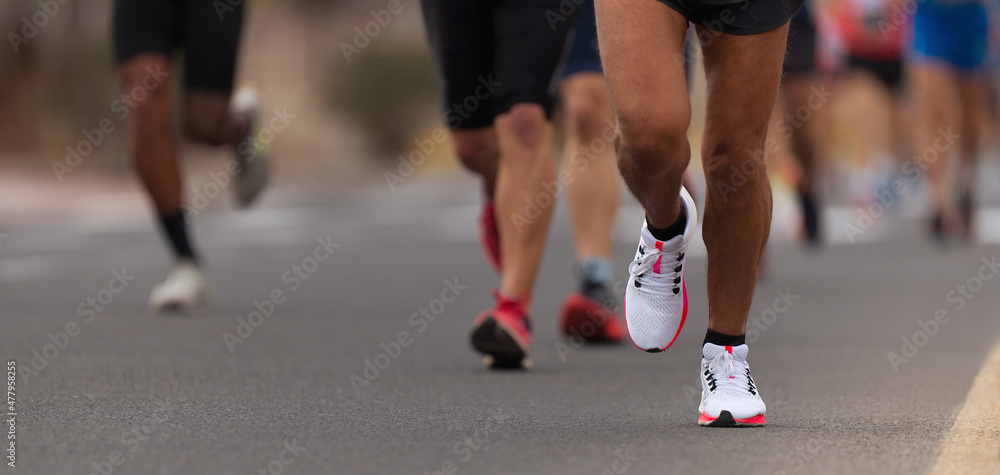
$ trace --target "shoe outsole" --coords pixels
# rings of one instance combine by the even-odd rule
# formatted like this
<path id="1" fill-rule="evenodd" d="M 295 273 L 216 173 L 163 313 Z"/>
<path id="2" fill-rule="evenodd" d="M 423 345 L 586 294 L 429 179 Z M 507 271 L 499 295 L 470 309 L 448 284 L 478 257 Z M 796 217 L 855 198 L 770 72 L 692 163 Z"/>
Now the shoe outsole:
<path id="1" fill-rule="evenodd" d="M 765 418 L 763 414 L 747 419 L 735 419 L 729 411 L 723 410 L 717 418 L 712 418 L 702 413 L 698 421 L 699 426 L 712 427 L 760 427 L 766 424 Z"/>
<path id="2" fill-rule="evenodd" d="M 240 168 L 241 172 L 236 179 L 241 181 L 235 185 L 235 203 L 237 207 L 241 209 L 250 207 L 258 198 L 262 194 L 268 183 L 270 171 L 269 158 L 265 155 L 261 155 L 255 158 L 256 163 L 251 166 L 249 163 L 241 163 Z"/>
<path id="3" fill-rule="evenodd" d="M 193 303 L 187 302 L 172 301 L 151 306 L 155 314 L 166 316 L 180 316 L 197 314 L 205 305 L 204 300 Z"/>
<path id="4" fill-rule="evenodd" d="M 489 357 L 487 361 L 489 368 L 506 369 L 527 368 L 525 361 L 527 354 L 505 328 L 492 317 L 488 317 L 473 331 L 471 339 L 473 348 Z"/>
<path id="5" fill-rule="evenodd" d="M 190 313 L 193 309 L 192 305 L 181 303 L 172 302 L 174 303 L 168 303 L 161 306 L 157 309 L 157 312 L 163 314 L 183 314 Z"/>

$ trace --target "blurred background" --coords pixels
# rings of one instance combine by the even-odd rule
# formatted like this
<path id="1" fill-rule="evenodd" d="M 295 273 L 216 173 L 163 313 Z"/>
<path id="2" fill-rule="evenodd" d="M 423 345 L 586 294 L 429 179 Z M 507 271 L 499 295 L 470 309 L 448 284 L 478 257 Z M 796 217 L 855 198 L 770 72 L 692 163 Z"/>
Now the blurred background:
<path id="1" fill-rule="evenodd" d="M 294 437 L 309 448 L 293 467 L 304 473 L 434 472 L 452 455 L 452 444 L 501 414 L 490 445 L 465 466 L 475 473 L 600 473 L 628 443 L 641 458 L 634 473 L 704 471 L 704 461 L 719 459 L 719 438 L 697 431 L 696 358 L 707 319 L 703 261 L 691 267 L 692 314 L 671 358 L 650 358 L 627 345 L 562 353 L 554 319 L 560 302 L 573 287 L 573 259 L 565 201 L 560 199 L 536 292 L 536 369 L 525 374 L 486 374 L 467 344 L 468 325 L 489 301 L 496 277 L 481 258 L 476 227 L 481 192 L 478 180 L 460 168 L 448 144 L 433 148 L 424 163 L 408 168 L 400 163 L 442 128 L 437 88 L 417 1 L 401 0 L 403 11 L 371 37 L 364 30 L 385 1 L 313 0 L 247 0 L 236 84 L 258 90 L 266 117 L 276 109 L 291 120 L 271 141 L 271 184 L 251 209 L 235 211 L 232 198 L 211 182 L 231 157 L 230 149 L 182 144 L 185 202 L 197 204 L 191 230 L 205 257 L 212 287 L 211 305 L 195 318 L 154 318 L 147 298 L 170 264 L 150 204 L 127 158 L 127 125 L 114 109 L 121 95 L 110 38 L 111 0 L 49 0 L 59 11 L 49 16 L 38 1 L 0 1 L 0 286 L 0 355 L 39 372 L 24 387 L 21 458 L 31 473 L 86 472 L 120 448 L 122 431 L 149 426 L 153 434 L 126 468 L 135 473 L 245 473 L 267 466 Z M 884 14 L 901 1 L 829 0 L 811 3 L 817 39 L 808 110 L 785 110 L 785 96 L 775 109 L 767 152 L 775 199 L 769 254 L 750 316 L 758 324 L 776 296 L 790 288 L 802 300 L 763 327 L 753 366 L 776 422 L 767 432 L 733 431 L 732 470 L 774 473 L 917 473 L 927 468 L 996 335 L 998 295 L 991 281 L 921 353 L 897 367 L 887 356 L 934 318 L 934 309 L 951 307 L 955 283 L 972 282 L 1000 242 L 1000 119 L 996 28 L 990 37 L 985 98 L 974 122 L 980 132 L 973 186 L 975 207 L 970 238 L 950 247 L 935 245 L 927 226 L 933 211 L 926 183 L 912 180 L 890 207 L 877 202 L 916 154 L 912 87 L 905 73 L 897 91 L 889 90 L 869 71 L 850 65 L 853 26 L 879 21 L 862 13 L 877 3 Z M 351 382 L 401 329 L 413 331 L 406 318 L 441 294 L 443 278 L 462 282 L 470 288 L 378 381 L 358 392 Z M 331 239 L 341 247 L 244 345 L 229 349 L 222 337 L 275 289 L 289 291 L 283 276 L 312 256 L 318 239 Z M 815 134 L 822 247 L 805 247 L 803 214 L 796 191 L 805 174 L 782 132 L 790 126 Z M 129 272 L 136 280 L 73 340 L 50 357 L 51 337 L 79 319 L 79 306 L 104 286 L 111 270 Z M 706 196 L 699 155 L 706 87 L 697 48 L 692 55 L 692 190 L 700 202 Z M 615 275 L 624 277 L 643 212 L 623 188 L 615 235 Z M 705 258 L 701 240 L 692 244 L 691 257 Z M 794 453 L 806 438 L 821 449 Z M 92 137 L 106 119 L 115 130 Z"/>
<path id="2" fill-rule="evenodd" d="M 340 44 L 352 44 L 372 11 L 368 4 L 331 0 L 251 1 L 243 27 L 237 85 L 254 87 L 261 93 L 265 113 L 274 106 L 295 116 L 293 125 L 275 136 L 271 144 L 275 160 L 274 185 L 356 183 L 360 180 L 378 181 L 409 140 L 439 126 L 433 72 L 424 38 L 418 3 L 404 3 L 405 10 L 357 56 L 347 60 Z M 111 2 L 106 0 L 75 0 L 60 7 L 37 32 L 26 44 L 7 44 L 0 54 L 0 72 L 4 88 L 0 101 L 0 219 L 30 218 L 52 213 L 74 213 L 86 210 L 113 212 L 108 206 L 135 208 L 145 206 L 126 155 L 126 125 L 111 108 L 121 94 L 110 38 Z M 188 172 L 185 190 L 198 189 L 210 170 L 222 169 L 230 151 L 185 145 L 183 156 Z M 58 179 L 52 162 L 61 161 L 105 118 L 113 119 L 115 128 L 69 173 Z M 0 7 L 2 30 L 21 34 L 24 19 L 42 11 L 36 2 L 4 2 Z M 457 170 L 445 148 L 420 173 Z"/>
<path id="3" fill-rule="evenodd" d="M 371 17 L 372 4 L 335 0 L 250 1 L 244 26 L 237 84 L 256 88 L 262 94 L 265 111 L 274 106 L 295 115 L 294 124 L 273 137 L 274 188 L 378 185 L 399 166 L 399 158 L 414 150 L 414 140 L 428 135 L 441 124 L 435 81 L 417 3 L 403 2 L 404 10 L 372 39 L 361 31 Z M 112 209 L 141 213 L 146 205 L 126 157 L 126 125 L 111 109 L 121 90 L 114 72 L 110 32 L 111 2 L 106 0 L 76 0 L 61 6 L 25 43 L 1 49 L 0 69 L 4 90 L 0 97 L 0 222 L 88 212 L 111 213 Z M 898 174 L 898 164 L 913 153 L 909 128 L 913 113 L 905 78 L 899 92 L 888 91 L 871 75 L 848 66 L 843 28 L 837 13 L 846 2 L 815 2 L 812 13 L 818 30 L 816 86 L 832 95 L 810 114 L 810 127 L 822 128 L 820 179 L 827 242 L 840 243 L 846 235 L 836 228 L 873 200 L 874 192 Z M 803 171 L 789 155 L 787 141 L 772 131 L 776 145 L 768 153 L 776 193 L 775 226 L 777 242 L 797 240 L 802 230 L 793 190 Z M 977 204 L 1000 205 L 1000 180 L 996 67 L 989 67 L 989 103 L 981 119 L 982 136 L 977 173 Z M 223 168 L 227 150 L 185 145 L 183 156 L 187 172 L 185 190 L 199 190 L 209 180 L 208 171 Z M 115 127 L 68 175 L 56 173 L 54 162 L 63 161 L 104 117 L 113 119 Z M 694 112 L 690 134 L 694 153 L 691 172 L 702 183 L 698 154 L 704 102 L 704 77 L 696 67 L 691 90 Z M 425 179 L 464 176 L 447 145 L 437 148 L 414 173 Z M 1 31 L 24 33 L 25 21 L 42 10 L 37 2 L 4 2 L 0 7 Z M 892 211 L 902 218 L 926 217 L 928 203 L 919 189 Z M 975 229 L 979 240 L 1000 240 L 1000 232 L 983 225 Z M 210 209 L 226 208 L 226 199 L 211 200 Z M 360 40 L 364 55 L 346 51 Z M 996 33 L 990 62 L 995 65 Z M 781 111 L 775 111 L 775 126 L 782 120 Z"/>

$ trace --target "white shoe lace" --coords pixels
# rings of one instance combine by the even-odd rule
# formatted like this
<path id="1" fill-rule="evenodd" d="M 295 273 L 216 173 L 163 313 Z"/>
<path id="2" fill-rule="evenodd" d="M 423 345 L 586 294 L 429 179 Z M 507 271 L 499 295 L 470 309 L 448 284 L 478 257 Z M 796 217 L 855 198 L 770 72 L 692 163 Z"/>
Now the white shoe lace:
<path id="1" fill-rule="evenodd" d="M 685 247 L 673 252 L 662 251 L 655 248 L 648 253 L 644 249 L 640 249 L 640 256 L 629 264 L 628 272 L 635 277 L 638 289 L 647 293 L 673 297 L 679 294 Z M 657 261 L 661 258 L 661 273 L 651 272 Z M 666 266 L 666 273 L 662 271 Z"/>
<path id="2" fill-rule="evenodd" d="M 709 362 L 708 369 L 710 375 L 715 382 L 715 388 L 710 391 L 714 393 L 724 391 L 737 393 L 741 395 L 745 395 L 749 389 L 750 394 L 757 395 L 756 387 L 751 377 L 748 364 L 744 362 L 736 360 L 727 350 L 719 354 Z"/>

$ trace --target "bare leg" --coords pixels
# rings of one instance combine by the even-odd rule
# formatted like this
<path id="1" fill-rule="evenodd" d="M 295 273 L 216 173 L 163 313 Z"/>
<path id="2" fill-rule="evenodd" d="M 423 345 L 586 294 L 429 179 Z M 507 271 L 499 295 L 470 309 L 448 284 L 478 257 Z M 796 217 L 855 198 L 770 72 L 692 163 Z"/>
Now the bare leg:
<path id="1" fill-rule="evenodd" d="M 546 188 L 546 183 L 551 187 L 555 182 L 555 170 L 553 146 L 553 129 L 541 107 L 535 104 L 516 104 L 511 110 L 497 117 L 495 123 L 500 155 L 496 186 L 495 202 L 500 239 L 503 271 L 501 289 L 501 294 L 523 298 L 529 297 L 535 280 L 551 219 L 555 197 Z"/>
<path id="2" fill-rule="evenodd" d="M 982 77 L 977 77 L 963 79 L 960 86 L 962 107 L 961 116 L 961 166 L 959 178 L 959 184 L 964 192 L 970 190 L 974 184 L 975 170 L 975 162 L 977 157 L 981 135 L 981 128 L 986 119 L 985 115 L 984 106 L 987 102 L 986 84 Z"/>
<path id="3" fill-rule="evenodd" d="M 679 194 L 682 179 L 690 159 L 690 146 L 686 135 L 691 113 L 683 61 L 683 51 L 688 21 L 683 16 L 661 3 L 649 0 L 597 0 L 596 4 L 602 61 L 618 121 L 615 140 L 619 169 L 626 184 L 645 210 L 653 227 L 665 228 L 677 221 L 680 209 Z M 648 61 L 641 51 L 653 51 L 667 60 Z M 635 45 L 644 45 L 642 50 L 635 49 Z"/>
<path id="4" fill-rule="evenodd" d="M 452 138 L 456 153 L 465 167 L 471 171 L 482 177 L 485 192 L 491 199 L 494 195 L 499 157 L 499 152 L 496 133 L 493 127 L 477 129 L 463 129 L 452 132 Z"/>
<path id="5" fill-rule="evenodd" d="M 707 186 L 703 233 L 708 253 L 709 329 L 728 335 L 743 334 L 770 228 L 772 205 L 770 184 L 767 177 L 764 153 L 769 118 L 778 94 L 788 27 L 787 25 L 757 35 L 737 36 L 699 30 L 703 37 L 710 35 L 715 39 L 703 45 L 708 90 L 706 120 L 702 150 Z M 741 178 L 734 181 L 734 174 Z"/>
<path id="6" fill-rule="evenodd" d="M 801 173 L 797 186 L 799 203 L 802 212 L 805 237 L 810 244 L 819 244 L 821 240 L 821 213 L 816 185 L 819 175 L 819 159 L 817 143 L 817 132 L 822 123 L 822 110 L 827 98 L 818 96 L 814 91 L 818 90 L 822 91 L 825 86 L 818 83 L 816 73 L 807 73 L 784 79 L 782 85 L 783 105 L 780 109 L 776 131 L 781 135 L 788 138 L 791 154 L 800 165 Z M 806 120 L 790 122 L 788 116 L 797 117 L 803 111 L 808 111 L 809 115 Z"/>
<path id="7" fill-rule="evenodd" d="M 933 160 L 924 160 L 920 163 L 927 165 L 926 175 L 929 183 L 935 213 L 940 213 L 945 221 L 945 225 L 954 220 L 956 212 L 950 199 L 949 168 L 953 162 L 954 146 L 938 151 L 934 141 L 939 135 L 938 129 L 952 127 L 959 118 L 957 106 L 960 100 L 956 86 L 957 81 L 953 74 L 943 67 L 925 63 L 911 64 L 908 72 L 914 92 L 915 112 L 915 121 L 914 136 L 916 148 L 915 152 L 918 157 L 937 157 Z"/>
<path id="8" fill-rule="evenodd" d="M 250 118 L 241 116 L 233 113 L 229 106 L 230 100 L 230 94 L 226 92 L 199 90 L 191 90 L 186 93 L 184 99 L 184 114 L 183 129 L 187 137 L 194 141 L 211 145 L 236 145 L 246 139 Z"/>
<path id="9" fill-rule="evenodd" d="M 181 211 L 181 180 L 177 155 L 177 145 L 171 126 L 171 108 L 170 81 L 163 81 L 149 88 L 148 70 L 170 72 L 169 58 L 155 52 L 135 56 L 118 67 L 118 73 L 126 95 L 137 89 L 146 90 L 144 99 L 135 101 L 136 106 L 130 115 L 129 151 L 136 170 L 159 214 L 164 217 Z"/>
<path id="10" fill-rule="evenodd" d="M 594 257 L 610 258 L 612 251 L 612 235 L 618 203 L 618 176 L 612 144 L 608 140 L 612 136 L 608 129 L 614 125 L 611 105 L 603 75 L 599 73 L 583 73 L 574 75 L 562 81 L 562 95 L 565 106 L 565 133 L 566 137 L 564 167 L 569 177 L 564 183 L 571 216 L 578 260 Z"/>
<path id="11" fill-rule="evenodd" d="M 814 187 L 818 169 L 815 131 L 816 127 L 813 121 L 819 110 L 809 105 L 809 101 L 813 94 L 812 89 L 816 83 L 813 75 L 807 75 L 784 81 L 782 88 L 782 94 L 784 102 L 784 113 L 795 114 L 797 110 L 803 107 L 812 112 L 810 120 L 802 122 L 802 126 L 793 130 L 789 139 L 790 150 L 792 154 L 800 163 L 802 170 L 802 176 L 798 187 L 802 193 L 810 194 L 814 192 Z"/>

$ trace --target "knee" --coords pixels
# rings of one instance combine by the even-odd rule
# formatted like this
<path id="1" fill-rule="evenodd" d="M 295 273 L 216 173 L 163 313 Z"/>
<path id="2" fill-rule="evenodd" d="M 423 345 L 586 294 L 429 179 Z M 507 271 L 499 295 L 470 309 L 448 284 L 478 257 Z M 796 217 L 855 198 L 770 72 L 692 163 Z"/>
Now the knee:
<path id="1" fill-rule="evenodd" d="M 203 110 L 196 111 L 189 109 L 185 110 L 181 128 L 184 135 L 187 139 L 212 145 L 219 145 L 223 143 L 224 129 L 228 113 L 228 109 L 212 110 Z"/>
<path id="2" fill-rule="evenodd" d="M 505 134 L 514 141 L 517 147 L 523 150 L 536 150 L 543 146 L 544 134 L 548 120 L 545 110 L 537 104 L 516 104 L 507 112 L 497 118 L 497 124 L 498 132 Z"/>
<path id="3" fill-rule="evenodd" d="M 497 147 L 495 137 L 491 129 L 470 131 L 462 130 L 453 132 L 452 139 L 456 154 L 464 166 L 474 171 L 480 171 L 495 161 L 497 157 Z"/>
<path id="4" fill-rule="evenodd" d="M 734 142 L 727 144 L 720 144 L 713 146 L 707 144 L 702 153 L 702 157 L 706 180 L 710 189 L 720 189 L 725 188 L 734 191 L 748 184 L 764 184 L 768 182 L 766 163 L 766 155 L 764 147 L 760 144 Z"/>
<path id="5" fill-rule="evenodd" d="M 581 142 L 585 144 L 607 135 L 606 130 L 614 125 L 610 118 L 611 114 L 610 103 L 607 97 L 607 93 L 600 90 L 583 90 L 567 96 L 564 110 L 567 133 L 578 138 Z"/>
<path id="6" fill-rule="evenodd" d="M 620 114 L 618 127 L 615 134 L 615 146 L 619 159 L 619 167 L 623 174 L 640 174 L 683 173 L 690 159 L 690 146 L 687 139 L 688 116 L 672 117 L 661 115 L 635 120 Z"/>
<path id="7" fill-rule="evenodd" d="M 123 88 L 122 103 L 130 109 L 129 115 L 132 119 L 134 130 L 140 135 L 140 139 L 149 132 L 161 132 L 169 128 L 171 104 L 168 85 L 150 75 L 148 71 L 166 69 L 166 60 L 156 59 L 134 59 L 123 65 L 120 72 Z"/>

